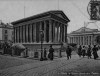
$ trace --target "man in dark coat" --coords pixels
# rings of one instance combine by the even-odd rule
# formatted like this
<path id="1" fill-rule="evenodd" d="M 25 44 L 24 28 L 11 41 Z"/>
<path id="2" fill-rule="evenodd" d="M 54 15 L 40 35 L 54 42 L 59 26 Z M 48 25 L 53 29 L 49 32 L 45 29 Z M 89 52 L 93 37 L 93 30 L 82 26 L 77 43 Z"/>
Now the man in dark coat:
<path id="1" fill-rule="evenodd" d="M 70 58 L 71 60 L 71 54 L 72 50 L 68 45 L 66 50 L 67 58 L 68 60 Z"/>
<path id="2" fill-rule="evenodd" d="M 85 46 L 83 46 L 82 51 L 82 53 L 83 59 L 86 54 Z"/>
<path id="3" fill-rule="evenodd" d="M 80 58 L 82 54 L 82 49 L 81 44 L 78 49 L 78 54 Z"/>
<path id="4" fill-rule="evenodd" d="M 89 44 L 87 51 L 88 60 L 90 57 L 91 59 L 91 46 Z"/>
<path id="5" fill-rule="evenodd" d="M 52 45 L 50 45 L 49 53 L 48 58 L 49 56 L 50 60 L 53 60 L 54 56 L 53 54 L 54 50 L 52 47 Z"/>
<path id="6" fill-rule="evenodd" d="M 45 47 L 44 50 L 44 60 L 47 60 L 47 52 Z"/>
<path id="7" fill-rule="evenodd" d="M 92 50 L 93 50 L 93 53 L 94 59 L 98 58 L 98 54 L 97 53 L 98 49 L 95 44 Z"/>

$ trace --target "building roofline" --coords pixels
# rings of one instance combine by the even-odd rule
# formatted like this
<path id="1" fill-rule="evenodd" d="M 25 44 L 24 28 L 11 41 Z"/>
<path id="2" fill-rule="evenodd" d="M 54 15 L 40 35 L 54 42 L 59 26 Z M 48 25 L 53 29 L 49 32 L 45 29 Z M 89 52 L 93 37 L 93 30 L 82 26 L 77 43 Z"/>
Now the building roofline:
<path id="1" fill-rule="evenodd" d="M 63 15 L 65 19 L 63 19 L 69 22 L 70 21 L 67 17 L 63 12 L 64 11 L 58 10 L 51 10 L 49 11 L 38 14 L 25 18 L 21 19 L 11 22 L 11 24 L 16 24 L 21 22 L 26 21 L 40 17 L 47 15 L 53 13 L 51 14 L 62 13 L 62 15 Z"/>

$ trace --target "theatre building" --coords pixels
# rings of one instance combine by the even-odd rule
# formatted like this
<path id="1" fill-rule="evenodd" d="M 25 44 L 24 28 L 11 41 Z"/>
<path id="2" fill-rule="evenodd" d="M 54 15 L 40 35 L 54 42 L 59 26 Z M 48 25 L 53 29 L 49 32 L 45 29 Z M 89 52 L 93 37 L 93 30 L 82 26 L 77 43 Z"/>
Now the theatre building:
<path id="1" fill-rule="evenodd" d="M 78 45 L 82 45 L 83 47 L 83 45 L 88 46 L 89 45 L 93 46 L 93 45 L 97 44 L 96 41 L 96 37 L 100 35 L 100 31 L 97 30 L 99 29 L 92 29 L 88 28 L 84 27 L 86 28 L 83 27 L 79 29 L 70 33 L 69 35 L 68 33 L 68 43 L 74 43 Z"/>
<path id="2" fill-rule="evenodd" d="M 22 44 L 29 49 L 28 55 L 31 56 L 35 57 L 34 56 L 36 52 L 39 54 L 40 54 L 41 48 L 41 40 L 42 40 L 43 48 L 46 48 L 48 50 L 51 43 L 53 46 L 53 48 L 59 48 L 57 49 L 61 48 L 61 44 L 64 43 L 68 42 L 67 41 L 66 37 L 67 35 L 67 30 L 68 22 L 70 21 L 64 13 L 65 12 L 61 11 L 55 10 L 57 11 L 50 11 L 39 14 L 26 18 L 22 19 L 12 22 L 14 29 L 14 42 L 15 44 L 18 43 Z M 43 34 L 42 38 L 41 37 L 41 29 Z"/>

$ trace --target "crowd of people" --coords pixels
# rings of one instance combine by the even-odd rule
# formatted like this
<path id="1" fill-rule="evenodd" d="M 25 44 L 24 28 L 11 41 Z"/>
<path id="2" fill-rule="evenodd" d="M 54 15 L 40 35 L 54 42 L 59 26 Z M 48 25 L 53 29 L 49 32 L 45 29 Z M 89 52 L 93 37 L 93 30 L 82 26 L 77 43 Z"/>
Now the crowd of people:
<path id="1" fill-rule="evenodd" d="M 84 46 L 82 46 L 80 45 L 77 49 L 77 55 L 78 53 L 79 57 L 83 57 L 83 59 L 86 55 L 88 59 L 92 58 L 92 54 L 95 60 L 96 59 L 99 57 L 97 53 L 98 49 L 98 48 L 95 44 L 92 48 L 90 45 L 88 47 Z M 43 59 L 46 60 L 48 59 L 53 60 L 54 58 L 54 48 L 52 46 L 51 44 L 50 47 L 48 51 L 49 52 L 48 54 L 46 48 L 44 48 L 43 55 Z M 71 47 L 69 45 L 67 46 L 65 51 L 66 51 L 68 61 L 70 58 L 71 60 L 72 51 L 73 51 Z"/>
<path id="2" fill-rule="evenodd" d="M 98 49 L 99 50 L 97 46 L 95 44 L 92 48 L 89 44 L 88 47 L 84 46 L 82 46 L 80 45 L 77 49 L 77 55 L 78 53 L 79 57 L 83 57 L 84 59 L 85 55 L 88 59 L 91 59 L 92 58 L 92 54 L 94 59 L 97 59 L 99 57 L 97 53 Z M 71 59 L 72 51 L 73 51 L 72 48 L 68 45 L 66 49 L 67 58 L 68 60 Z M 54 48 L 53 50 L 52 46 L 51 44 L 49 51 L 48 58 L 51 60 L 53 60 L 54 56 L 53 54 L 54 52 Z M 46 50 L 45 51 L 46 53 Z M 45 56 L 46 58 L 46 55 Z"/>
<path id="3" fill-rule="evenodd" d="M 97 46 L 95 44 L 92 48 L 89 44 L 88 47 L 84 46 L 82 46 L 80 45 L 77 49 L 77 55 L 78 53 L 79 57 L 83 57 L 83 59 L 86 55 L 88 59 L 91 59 L 92 57 L 93 54 L 93 58 L 96 59 L 99 57 L 97 51 L 99 50 Z M 47 51 L 45 47 L 43 53 L 44 57 L 43 55 L 44 60 L 50 59 L 51 60 L 55 59 L 54 58 L 54 48 L 53 50 L 52 45 L 50 45 L 50 47 L 48 51 L 49 52 L 47 55 Z M 4 45 L 3 43 L 4 53 L 4 54 L 8 54 L 8 53 L 12 55 L 11 47 L 6 43 Z M 65 51 L 66 51 L 68 61 L 70 58 L 71 60 L 72 51 L 73 51 L 71 47 L 69 45 L 67 46 Z M 25 57 L 26 56 L 28 56 L 27 52 L 28 53 L 27 48 L 26 47 Z M 1 49 L 1 45 L 0 47 Z"/>
<path id="4" fill-rule="evenodd" d="M 78 53 L 79 57 L 83 56 L 84 59 L 84 56 L 87 56 L 89 60 L 93 54 L 94 59 L 97 59 L 99 57 L 97 53 L 98 49 L 98 48 L 95 44 L 92 48 L 90 45 L 87 47 L 83 46 L 82 48 L 81 44 L 78 49 Z"/>

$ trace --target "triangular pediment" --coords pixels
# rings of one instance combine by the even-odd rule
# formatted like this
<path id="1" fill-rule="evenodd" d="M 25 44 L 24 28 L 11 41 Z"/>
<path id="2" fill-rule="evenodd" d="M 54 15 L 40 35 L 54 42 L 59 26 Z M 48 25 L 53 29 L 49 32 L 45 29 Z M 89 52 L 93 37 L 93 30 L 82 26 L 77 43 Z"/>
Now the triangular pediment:
<path id="1" fill-rule="evenodd" d="M 71 34 L 78 33 L 83 33 L 86 32 L 84 33 L 88 32 L 86 33 L 91 32 L 95 32 L 99 30 L 97 29 L 92 29 L 84 27 L 81 28 L 77 30 L 72 32 Z"/>
<path id="2" fill-rule="evenodd" d="M 65 15 L 63 11 L 59 10 L 53 10 L 49 11 L 38 14 L 25 18 L 15 21 L 10 24 L 14 25 L 22 22 L 27 22 L 28 21 L 37 19 L 47 17 L 51 17 L 51 15 L 55 16 L 55 18 L 59 17 L 61 19 L 62 18 L 65 23 L 69 22 L 70 21 L 68 17 Z"/>
<path id="3" fill-rule="evenodd" d="M 55 14 L 58 16 L 64 19 L 63 15 L 61 14 Z"/>
<path id="4" fill-rule="evenodd" d="M 63 11 L 49 11 L 52 13 L 64 19 L 68 19 L 66 15 L 65 15 Z"/>

